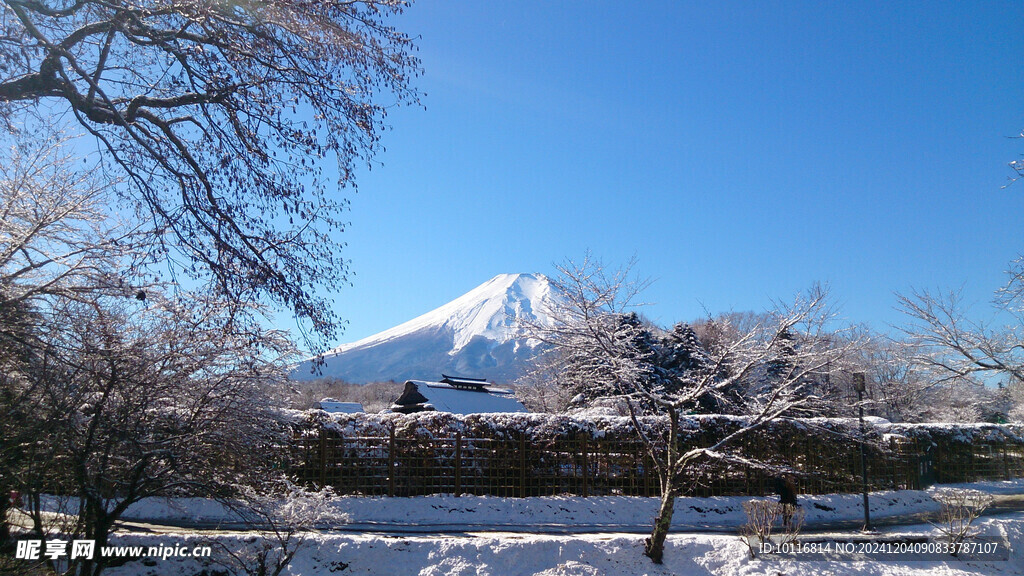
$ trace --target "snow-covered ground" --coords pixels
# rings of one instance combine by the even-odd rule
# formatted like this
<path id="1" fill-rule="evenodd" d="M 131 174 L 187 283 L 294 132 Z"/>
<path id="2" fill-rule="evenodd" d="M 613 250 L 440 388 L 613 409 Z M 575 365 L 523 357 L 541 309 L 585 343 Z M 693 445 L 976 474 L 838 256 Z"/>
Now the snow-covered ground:
<path id="1" fill-rule="evenodd" d="M 1024 511 L 977 520 L 982 535 L 1000 543 L 1009 559 L 988 561 L 922 560 L 909 556 L 896 561 L 815 561 L 807 559 L 752 559 L 745 541 L 734 534 L 746 520 L 741 507 L 744 498 L 677 499 L 674 529 L 661 567 L 642 556 L 643 535 L 634 532 L 648 530 L 658 503 L 652 498 L 537 498 L 517 499 L 434 496 L 417 498 L 338 498 L 334 505 L 346 518 L 332 530 L 327 527 L 305 535 L 305 542 L 284 574 L 503 575 L 559 575 L 708 574 L 863 575 L 906 576 L 978 574 L 1024 575 Z M 110 570 L 112 574 L 157 576 L 217 572 L 228 556 L 224 550 L 256 550 L 262 541 L 252 532 L 223 531 L 201 534 L 120 534 L 113 543 L 118 545 L 191 546 L 215 541 L 213 559 L 141 559 Z M 207 500 L 149 501 L 132 508 L 127 515 L 137 521 L 215 523 L 232 521 L 231 515 Z M 801 496 L 809 531 L 863 518 L 859 495 Z M 931 491 L 874 492 L 871 496 L 873 520 L 938 510 Z M 923 536 L 937 540 L 937 529 L 927 524 L 882 528 L 876 539 Z M 994 494 L 1024 494 L 1024 480 L 964 485 Z M 831 532 L 837 538 L 856 533 Z M 446 533 L 418 534 L 413 531 L 434 531 Z"/>
<path id="2" fill-rule="evenodd" d="M 409 498 L 342 497 L 335 499 L 334 507 L 339 518 L 334 524 L 319 527 L 323 529 L 363 530 L 384 529 L 409 532 L 464 531 L 500 531 L 526 528 L 537 532 L 586 531 L 647 531 L 657 511 L 659 502 L 656 498 L 628 497 L 550 497 L 528 498 L 462 497 L 440 495 Z M 215 502 L 198 499 L 152 499 L 132 506 L 121 518 L 133 521 L 179 524 L 209 528 L 236 523 L 239 519 Z M 742 497 L 718 497 L 714 498 L 680 498 L 676 500 L 673 529 L 680 531 L 734 531 L 747 521 L 741 503 L 751 499 Z M 863 520 L 862 496 L 855 494 L 803 496 L 799 499 L 809 527 Z M 940 506 L 927 491 L 872 492 L 870 499 L 871 517 L 876 520 L 936 511 Z M 1024 484 L 1013 482 L 1020 493 L 1024 493 Z"/>
<path id="3" fill-rule="evenodd" d="M 322 529 L 366 530 L 381 529 L 428 532 L 445 531 L 500 531 L 524 528 L 537 532 L 586 531 L 647 531 L 657 511 L 657 498 L 627 497 L 551 497 L 529 498 L 467 497 L 439 495 L 409 498 L 340 497 L 333 500 L 337 519 L 333 525 L 323 525 Z M 184 523 L 193 526 L 210 527 L 237 522 L 238 518 L 215 502 L 199 499 L 151 499 L 129 507 L 122 519 L 149 522 Z M 672 529 L 679 531 L 707 531 L 732 532 L 747 521 L 741 505 L 751 497 L 717 497 L 713 498 L 677 498 Z M 808 530 L 863 520 L 862 496 L 858 494 L 834 494 L 830 495 L 800 495 L 800 503 L 805 513 Z M 872 493 L 869 500 L 872 520 L 883 521 L 890 518 L 937 511 L 940 505 L 933 497 L 935 490 L 921 491 L 892 491 Z M 1024 494 L 1024 479 L 944 486 L 943 488 L 966 487 L 994 494 Z"/>
<path id="4" fill-rule="evenodd" d="M 978 521 L 983 535 L 995 536 L 1012 550 L 1007 560 L 987 562 L 939 561 L 831 561 L 751 559 L 746 543 L 738 536 L 688 534 L 669 536 L 663 565 L 655 565 L 642 555 L 642 535 L 615 533 L 562 536 L 521 533 L 472 533 L 456 536 L 422 536 L 373 533 L 357 534 L 311 534 L 283 574 L 431 576 L 608 575 L 758 575 L 763 574 L 795 576 L 829 575 L 840 576 L 863 575 L 893 576 L 1024 575 L 1024 512 Z M 134 562 L 110 570 L 109 574 L 162 576 L 216 573 L 225 557 L 215 549 L 214 560 L 175 559 Z M 132 535 L 116 538 L 116 544 L 152 545 L 173 543 L 189 546 L 208 543 L 208 536 Z M 220 545 L 233 549 L 255 549 L 258 543 L 248 534 L 222 534 L 215 537 Z M 931 534 L 934 529 L 929 525 L 883 531 L 887 535 Z"/>

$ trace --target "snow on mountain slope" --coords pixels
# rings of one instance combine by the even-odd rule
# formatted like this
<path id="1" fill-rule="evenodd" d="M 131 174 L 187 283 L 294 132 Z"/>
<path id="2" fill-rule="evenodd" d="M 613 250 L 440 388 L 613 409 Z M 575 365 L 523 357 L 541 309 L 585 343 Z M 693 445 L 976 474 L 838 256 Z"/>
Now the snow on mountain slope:
<path id="1" fill-rule="evenodd" d="M 443 306 L 395 327 L 355 342 L 342 345 L 327 353 L 321 374 L 359 383 L 377 381 L 416 379 L 437 380 L 442 372 L 484 378 L 499 382 L 508 382 L 520 376 L 527 361 L 536 353 L 539 342 L 526 340 L 520 319 L 546 324 L 551 322 L 544 312 L 557 298 L 548 279 L 542 274 L 501 274 Z M 308 361 L 298 365 L 291 377 L 298 379 L 313 379 Z"/>

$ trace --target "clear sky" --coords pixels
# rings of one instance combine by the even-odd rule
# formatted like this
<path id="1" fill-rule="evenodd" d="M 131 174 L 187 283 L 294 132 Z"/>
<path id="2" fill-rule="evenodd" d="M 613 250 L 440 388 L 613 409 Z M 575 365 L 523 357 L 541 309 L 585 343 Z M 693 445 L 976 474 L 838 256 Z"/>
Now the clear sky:
<path id="1" fill-rule="evenodd" d="M 334 295 L 337 311 L 350 322 L 338 344 L 371 335 L 444 304 L 501 272 L 553 272 L 553 263 L 588 251 L 614 265 L 637 256 L 636 273 L 656 280 L 646 294 L 648 316 L 662 325 L 722 311 L 762 310 L 775 298 L 787 299 L 817 281 L 829 283 L 845 318 L 883 328 L 899 321 L 893 292 L 917 288 L 959 288 L 983 310 L 1011 260 L 1024 251 L 1024 181 L 1002 190 L 1012 172 L 1006 164 L 1024 154 L 1024 140 L 1010 138 L 1024 129 L 1024 6 L 1017 2 L 725 2 L 487 1 L 418 0 L 395 24 L 419 39 L 425 109 L 394 109 L 374 169 L 360 173 L 344 238 L 355 277 Z"/>

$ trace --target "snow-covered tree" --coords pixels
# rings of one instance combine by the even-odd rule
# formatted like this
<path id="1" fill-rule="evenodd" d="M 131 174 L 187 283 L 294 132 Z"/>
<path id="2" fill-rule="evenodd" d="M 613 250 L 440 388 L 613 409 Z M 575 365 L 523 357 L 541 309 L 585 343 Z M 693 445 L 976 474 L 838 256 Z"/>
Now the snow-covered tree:
<path id="1" fill-rule="evenodd" d="M 290 436 L 279 418 L 274 390 L 282 387 L 293 346 L 283 333 L 263 328 L 255 319 L 260 314 L 210 293 L 174 290 L 152 283 L 144 285 L 132 268 L 139 256 L 132 235 L 110 218 L 105 189 L 68 171 L 59 144 L 43 150 L 31 147 L 12 150 L 0 167 L 0 286 L 0 491 L 17 490 L 28 496 L 37 534 L 45 538 L 51 517 L 40 513 L 39 495 L 52 492 L 70 497 L 73 524 L 60 526 L 65 536 L 93 539 L 101 547 L 118 518 L 130 504 L 148 496 L 196 495 L 229 498 L 239 483 L 259 487 L 280 477 L 281 452 Z M 75 574 L 97 574 L 103 569 L 102 559 L 75 563 Z M 0 537 L 6 537 L 6 497 L 0 500 Z"/>
<path id="2" fill-rule="evenodd" d="M 805 392 L 809 381 L 828 370 L 838 370 L 854 341 L 831 338 L 827 325 L 832 318 L 825 290 L 816 287 L 790 305 L 781 305 L 760 320 L 738 331 L 725 320 L 715 330 L 724 336 L 684 361 L 685 355 L 673 359 L 670 351 L 680 351 L 690 338 L 685 329 L 673 330 L 677 338 L 654 339 L 647 324 L 639 321 L 631 305 L 645 283 L 629 279 L 630 266 L 612 271 L 588 257 L 581 263 L 569 262 L 559 268 L 560 276 L 552 282 L 566 296 L 562 303 L 547 313 L 556 321 L 552 326 L 533 326 L 533 336 L 552 345 L 562 372 L 579 383 L 590 383 L 601 391 L 614 390 L 626 403 L 636 431 L 656 465 L 662 493 L 661 505 L 650 537 L 645 542 L 645 555 L 660 564 L 682 474 L 708 460 L 735 457 L 733 449 L 740 438 L 808 404 L 813 398 Z M 738 429 L 705 445 L 684 447 L 678 442 L 683 417 L 697 406 L 734 406 L 738 400 L 745 418 Z M 642 411 L 667 415 L 670 424 L 665 438 L 654 437 L 640 421 Z M 784 353 L 788 366 L 772 375 L 770 385 L 765 385 L 768 367 Z M 734 395 L 742 389 L 742 399 Z"/>
<path id="3" fill-rule="evenodd" d="M 47 350 L 54 348 L 61 325 L 53 321 L 52 312 L 75 302 L 86 302 L 104 295 L 134 296 L 140 285 L 139 277 L 132 273 L 132 255 L 135 242 L 134 232 L 120 224 L 106 208 L 111 189 L 92 173 L 73 169 L 65 137 L 44 130 L 30 138 L 19 139 L 14 145 L 0 149 L 0 493 L 7 494 L 10 489 L 46 485 L 53 472 L 53 445 L 46 441 L 53 428 L 41 408 L 50 399 L 41 391 L 43 372 L 49 368 Z M 0 499 L 0 544 L 6 537 L 7 497 Z"/>
<path id="4" fill-rule="evenodd" d="M 1007 404 L 1007 416 L 1008 420 L 1016 422 L 1024 422 L 1024 382 L 1018 381 L 1014 381 L 1006 386 Z"/>
<path id="5" fill-rule="evenodd" d="M 52 297 L 83 299 L 98 293 L 127 293 L 137 287 L 138 275 L 132 277 L 142 233 L 123 223 L 109 207 L 113 196 L 112 182 L 104 181 L 96 170 L 81 170 L 69 151 L 70 139 L 51 131 L 45 131 L 17 139 L 10 145 L 0 150 L 0 293 L 6 306 Z"/>
<path id="6" fill-rule="evenodd" d="M 705 370 L 709 363 L 710 359 L 693 327 L 686 323 L 678 323 L 664 339 L 663 346 L 666 356 L 662 364 L 668 370 L 687 372 Z"/>
<path id="7" fill-rule="evenodd" d="M 69 536 L 90 539 L 102 547 L 119 516 L 132 504 L 144 498 L 158 496 L 230 497 L 235 484 L 261 485 L 276 476 L 289 435 L 277 416 L 278 404 L 270 391 L 284 383 L 291 345 L 285 338 L 236 321 L 218 300 L 178 293 L 171 299 L 152 289 L 144 302 L 126 298 L 71 303 L 47 311 L 46 349 L 32 351 L 37 358 L 30 370 L 14 375 L 30 403 L 3 407 L 17 422 L 35 418 L 49 427 L 41 436 L 20 434 L 28 450 L 41 443 L 46 450 L 46 461 L 26 463 L 25 468 L 39 467 L 44 473 L 20 477 L 19 490 L 31 496 L 50 489 L 70 497 L 77 522 L 65 528 Z M 79 565 L 78 574 L 96 574 L 102 569 L 102 558 Z"/>
<path id="8" fill-rule="evenodd" d="M 862 343 L 853 360 L 855 371 L 865 374 L 866 396 L 869 400 L 865 407 L 867 414 L 883 417 L 894 422 L 920 422 L 927 419 L 925 415 L 932 405 L 931 398 L 935 385 L 911 360 L 911 351 L 903 341 L 890 338 L 886 335 L 873 333 L 865 328 L 860 328 Z M 851 378 L 840 378 L 836 381 L 837 395 L 853 400 L 857 398 Z M 856 409 L 851 402 L 838 405 L 844 408 L 837 415 L 856 416 Z"/>
<path id="9" fill-rule="evenodd" d="M 971 394 L 971 390 L 985 390 L 980 385 L 997 381 L 1008 382 L 1011 387 L 1024 380 L 1024 259 L 1013 261 L 1008 272 L 1009 281 L 995 293 L 993 321 L 988 323 L 971 319 L 958 291 L 942 292 L 914 291 L 908 295 L 898 295 L 899 306 L 911 322 L 900 328 L 911 351 L 910 357 L 915 366 L 929 375 L 938 389 L 961 389 L 949 392 L 950 409 L 955 411 L 955 399 Z M 1011 406 L 1010 411 L 1017 410 L 1018 406 Z"/>

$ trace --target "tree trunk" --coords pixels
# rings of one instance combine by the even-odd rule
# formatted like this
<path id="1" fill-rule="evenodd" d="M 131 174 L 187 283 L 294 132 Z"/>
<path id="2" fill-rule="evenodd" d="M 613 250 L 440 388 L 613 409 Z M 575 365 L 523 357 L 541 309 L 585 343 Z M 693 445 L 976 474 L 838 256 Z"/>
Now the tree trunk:
<path id="1" fill-rule="evenodd" d="M 674 490 L 670 486 L 663 490 L 662 498 L 659 512 L 655 520 L 651 536 L 645 539 L 645 549 L 644 554 L 650 558 L 654 563 L 659 564 L 663 563 L 664 544 L 671 525 L 674 506 Z"/>
<path id="2" fill-rule="evenodd" d="M 671 525 L 676 491 L 676 472 L 675 468 L 679 450 L 678 438 L 679 422 L 678 410 L 674 407 L 668 407 L 668 412 L 670 424 L 667 440 L 667 448 L 663 467 L 660 471 L 660 482 L 662 494 L 661 504 L 650 537 L 645 540 L 645 554 L 656 564 L 663 564 L 664 544 Z"/>
<path id="3" fill-rule="evenodd" d="M 8 511 L 10 507 L 9 503 L 10 491 L 4 486 L 0 485 L 0 552 L 4 552 L 10 543 L 11 538 L 10 527 L 8 521 Z"/>

